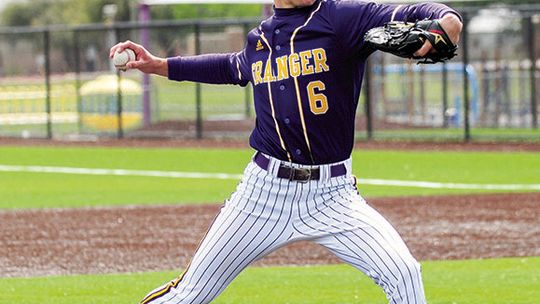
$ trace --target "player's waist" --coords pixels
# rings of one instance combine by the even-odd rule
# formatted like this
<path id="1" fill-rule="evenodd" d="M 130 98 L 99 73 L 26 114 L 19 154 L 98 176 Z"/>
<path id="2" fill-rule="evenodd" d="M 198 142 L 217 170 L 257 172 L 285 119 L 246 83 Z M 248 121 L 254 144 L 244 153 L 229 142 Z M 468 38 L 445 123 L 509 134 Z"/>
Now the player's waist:
<path id="1" fill-rule="evenodd" d="M 253 158 L 254 163 L 276 177 L 288 179 L 292 181 L 304 182 L 327 179 L 346 175 L 351 173 L 351 157 L 343 161 L 335 163 L 319 165 L 305 165 L 284 161 L 259 152 L 257 152 Z"/>

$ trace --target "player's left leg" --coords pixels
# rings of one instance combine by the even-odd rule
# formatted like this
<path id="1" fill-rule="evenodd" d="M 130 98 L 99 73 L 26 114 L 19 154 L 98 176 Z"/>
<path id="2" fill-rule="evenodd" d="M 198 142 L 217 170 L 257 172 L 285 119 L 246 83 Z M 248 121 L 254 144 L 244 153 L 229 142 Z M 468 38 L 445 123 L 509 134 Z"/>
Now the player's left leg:
<path id="1" fill-rule="evenodd" d="M 143 299 L 142 304 L 201 304 L 210 302 L 221 293 L 236 276 L 251 263 L 287 243 L 292 232 L 288 224 L 292 214 L 290 199 L 295 196 L 288 180 L 277 178 L 251 162 L 244 172 L 244 177 L 231 197 L 224 205 L 202 241 L 191 262 L 182 276 L 154 290 Z"/>
<path id="2" fill-rule="evenodd" d="M 410 303 L 421 304 L 426 302 L 423 287 L 420 265 L 411 254 L 402 239 L 389 222 L 363 200 L 354 187 L 347 186 L 343 189 L 335 192 L 331 195 L 327 195 L 322 204 L 325 209 L 317 216 L 319 220 L 333 223 L 332 232 L 314 241 L 324 246 L 345 262 L 350 264 L 363 272 L 374 280 L 384 291 L 390 303 Z"/>

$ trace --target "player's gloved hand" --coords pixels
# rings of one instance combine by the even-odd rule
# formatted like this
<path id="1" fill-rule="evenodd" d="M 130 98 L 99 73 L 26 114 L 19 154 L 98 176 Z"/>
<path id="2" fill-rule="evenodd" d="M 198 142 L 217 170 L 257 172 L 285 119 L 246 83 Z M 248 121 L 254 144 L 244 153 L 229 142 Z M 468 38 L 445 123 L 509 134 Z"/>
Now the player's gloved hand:
<path id="1" fill-rule="evenodd" d="M 166 59 L 157 57 L 153 55 L 141 45 L 135 43 L 131 41 L 127 40 L 127 41 L 119 43 L 110 48 L 110 58 L 113 58 L 114 54 L 116 51 L 120 52 L 127 48 L 132 49 L 136 56 L 136 60 L 128 62 L 126 65 L 126 69 L 137 69 L 144 73 L 157 74 L 166 77 L 168 76 L 168 67 Z"/>
<path id="2" fill-rule="evenodd" d="M 364 39 L 369 47 L 396 55 L 404 58 L 425 59 L 418 63 L 431 63 L 442 62 L 451 59 L 456 55 L 457 43 L 461 29 L 461 22 L 457 16 L 453 14 L 448 14 L 438 20 L 424 20 L 413 23 L 399 22 L 390 22 L 381 27 L 373 28 L 366 33 Z M 450 33 L 447 33 L 445 27 L 448 28 Z"/>
<path id="3" fill-rule="evenodd" d="M 454 45 L 458 44 L 463 25 L 461 21 L 458 16 L 453 13 L 448 13 L 438 20 L 440 25 L 446 33 Z M 422 57 L 426 56 L 429 52 L 436 52 L 429 40 L 425 40 L 423 47 L 414 53 L 414 56 L 418 57 Z"/>

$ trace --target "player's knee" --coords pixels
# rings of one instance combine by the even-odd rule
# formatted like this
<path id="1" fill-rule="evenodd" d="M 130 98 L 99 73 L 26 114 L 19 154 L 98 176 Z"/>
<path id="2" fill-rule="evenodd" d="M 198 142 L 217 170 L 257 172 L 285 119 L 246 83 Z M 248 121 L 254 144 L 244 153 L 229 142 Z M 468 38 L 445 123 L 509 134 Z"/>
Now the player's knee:
<path id="1" fill-rule="evenodd" d="M 396 275 L 391 285 L 395 288 L 399 290 L 404 288 L 408 289 L 410 287 L 415 285 L 421 281 L 421 266 L 419 262 L 411 256 L 409 257 L 404 257 L 401 259 L 401 263 L 397 263 Z"/>
<path id="2" fill-rule="evenodd" d="M 391 280 L 389 285 L 385 292 L 390 303 L 423 303 L 423 301 L 417 301 L 417 299 L 422 299 L 423 295 L 423 291 L 421 273 L 421 266 L 419 262 L 411 256 L 412 257 L 404 257 L 401 259 L 401 263 L 397 263 L 397 271 Z"/>

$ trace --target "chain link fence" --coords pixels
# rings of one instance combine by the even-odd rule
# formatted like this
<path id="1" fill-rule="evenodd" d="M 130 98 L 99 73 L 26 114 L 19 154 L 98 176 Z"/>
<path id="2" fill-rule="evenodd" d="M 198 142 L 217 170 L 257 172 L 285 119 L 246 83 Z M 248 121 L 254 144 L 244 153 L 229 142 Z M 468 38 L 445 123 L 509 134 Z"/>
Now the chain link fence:
<path id="1" fill-rule="evenodd" d="M 125 23 L 71 27 L 64 26 L 41 28 L 0 28 L 0 136 L 35 138 L 85 139 L 103 137 L 189 137 L 194 138 L 227 137 L 247 137 L 254 125 L 253 101 L 250 87 L 229 86 L 171 82 L 162 77 L 144 75 L 135 71 L 117 73 L 108 56 L 110 47 L 118 41 L 131 40 L 145 44 L 152 53 L 162 57 L 238 51 L 244 47 L 247 32 L 261 21 L 253 19 L 184 21 L 166 21 L 143 24 Z M 422 65 L 378 52 L 371 56 L 357 115 L 358 139 L 415 140 L 516 140 L 539 141 L 537 92 L 540 66 L 540 29 L 539 6 L 493 8 L 488 11 L 463 9 L 467 31 L 462 37 L 458 57 L 446 64 Z"/>
<path id="2" fill-rule="evenodd" d="M 538 128 L 538 85 L 540 62 L 540 17 L 534 7 L 500 7 L 478 10 L 462 10 L 466 30 L 461 38 L 458 56 L 446 64 L 420 65 L 379 52 L 371 56 L 371 76 L 368 80 L 369 90 L 363 90 L 370 93 L 368 97 L 370 111 L 365 134 L 359 134 L 363 138 L 386 139 L 465 141 L 471 140 L 540 141 L 540 132 Z"/>

